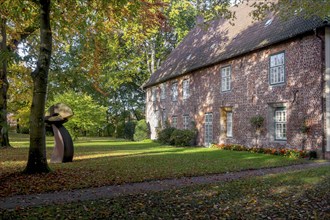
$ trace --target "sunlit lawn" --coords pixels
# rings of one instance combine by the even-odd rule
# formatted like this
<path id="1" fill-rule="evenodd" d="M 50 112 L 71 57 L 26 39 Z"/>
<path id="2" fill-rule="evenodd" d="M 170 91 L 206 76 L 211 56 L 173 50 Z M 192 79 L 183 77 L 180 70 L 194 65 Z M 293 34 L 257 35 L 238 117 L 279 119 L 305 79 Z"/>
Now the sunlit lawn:
<path id="1" fill-rule="evenodd" d="M 221 151 L 217 149 L 213 149 L 197 147 L 191 148 L 183 148 L 159 145 L 150 141 L 142 142 L 129 142 L 121 140 L 116 140 L 108 138 L 83 138 L 74 142 L 75 149 L 74 162 L 62 164 L 48 164 L 53 171 L 48 174 L 26 176 L 20 173 L 26 165 L 28 153 L 28 137 L 18 136 L 11 136 L 11 144 L 16 148 L 5 150 L 1 150 L 0 165 L 0 182 L 1 186 L 0 197 L 5 196 L 19 194 L 26 194 L 49 191 L 54 191 L 124 183 L 187 176 L 194 176 L 256 168 L 281 166 L 306 162 L 306 160 L 299 160 L 276 156 L 261 154 L 256 154 L 245 152 Z M 53 149 L 53 137 L 47 138 L 47 158 L 49 158 Z"/>

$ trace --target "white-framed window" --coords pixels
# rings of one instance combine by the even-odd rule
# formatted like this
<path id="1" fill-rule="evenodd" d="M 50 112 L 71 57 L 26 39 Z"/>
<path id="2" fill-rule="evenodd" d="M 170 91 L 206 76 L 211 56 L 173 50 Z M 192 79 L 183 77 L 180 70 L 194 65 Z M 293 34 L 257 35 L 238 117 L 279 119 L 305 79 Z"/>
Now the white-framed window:
<path id="1" fill-rule="evenodd" d="M 280 52 L 282 53 L 275 54 L 270 56 L 270 62 L 269 77 L 269 81 L 271 85 L 283 83 L 285 82 L 285 56 L 284 52 Z"/>
<path id="2" fill-rule="evenodd" d="M 207 147 L 211 145 L 213 141 L 213 113 L 206 113 L 205 116 L 205 126 L 204 124 L 205 128 L 205 136 L 204 143 L 205 141 L 205 146 L 207 146 Z"/>
<path id="3" fill-rule="evenodd" d="M 178 83 L 176 82 L 172 84 L 172 101 L 177 101 L 178 97 Z"/>
<path id="4" fill-rule="evenodd" d="M 166 113 L 166 109 L 162 109 L 162 128 L 165 128 L 166 126 L 167 117 Z"/>
<path id="5" fill-rule="evenodd" d="M 286 110 L 285 108 L 277 108 L 275 111 L 274 121 L 275 125 L 275 140 L 285 140 L 287 139 L 286 132 L 287 128 L 286 130 L 287 119 Z"/>
<path id="6" fill-rule="evenodd" d="M 165 99 L 166 97 L 166 84 L 164 83 L 163 82 L 160 86 L 161 91 L 160 94 L 161 99 Z"/>
<path id="7" fill-rule="evenodd" d="M 189 129 L 190 128 L 190 124 L 189 126 L 190 122 L 190 118 L 189 115 L 184 115 L 183 118 L 183 129 Z"/>
<path id="8" fill-rule="evenodd" d="M 151 98 L 152 102 L 155 102 L 156 100 L 156 87 L 153 87 L 152 90 Z"/>
<path id="9" fill-rule="evenodd" d="M 229 66 L 221 68 L 221 90 L 222 92 L 231 90 L 231 68 L 232 67 Z"/>
<path id="10" fill-rule="evenodd" d="M 190 94 L 189 87 L 189 80 L 187 79 L 185 80 L 183 80 L 183 99 L 187 99 L 188 98 Z"/>
<path id="11" fill-rule="evenodd" d="M 233 137 L 233 113 L 231 112 L 227 112 L 226 130 L 226 136 L 229 137 Z"/>
<path id="12" fill-rule="evenodd" d="M 178 117 L 174 116 L 172 118 L 172 126 L 173 128 L 177 128 L 177 118 Z"/>

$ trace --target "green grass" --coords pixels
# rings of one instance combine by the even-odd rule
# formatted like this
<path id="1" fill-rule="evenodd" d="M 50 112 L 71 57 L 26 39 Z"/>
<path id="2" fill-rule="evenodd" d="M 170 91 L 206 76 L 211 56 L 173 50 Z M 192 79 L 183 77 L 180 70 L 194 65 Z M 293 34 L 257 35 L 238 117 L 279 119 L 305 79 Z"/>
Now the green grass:
<path id="1" fill-rule="evenodd" d="M 194 176 L 233 171 L 290 165 L 307 162 L 304 160 L 292 159 L 284 157 L 262 154 L 256 154 L 245 152 L 222 151 L 217 149 L 201 148 L 188 148 L 164 146 L 149 141 L 141 142 L 129 142 L 122 140 L 117 140 L 106 138 L 85 138 L 75 142 L 75 154 L 73 163 L 58 164 L 49 164 L 53 172 L 48 174 L 32 175 L 26 175 L 20 174 L 27 162 L 28 150 L 28 136 L 19 135 L 11 138 L 11 144 L 16 147 L 12 149 L 1 150 L 0 165 L 0 179 L 2 183 L 2 189 L 0 192 L 0 197 L 19 194 L 26 194 L 82 188 L 115 184 L 120 184 L 130 182 L 137 182 L 158 179 L 173 178 L 185 176 Z M 47 139 L 47 158 L 50 158 L 53 147 L 52 136 Z"/>
<path id="2" fill-rule="evenodd" d="M 228 182 L 189 187 L 173 190 L 140 194 L 132 196 L 125 196 L 113 199 L 109 199 L 94 201 L 90 201 L 60 205 L 56 205 L 34 208 L 17 209 L 12 211 L 4 211 L 0 217 L 4 219 L 55 219 L 99 219 L 217 219 L 330 219 L 330 167 L 323 167 L 300 171 L 292 172 L 284 174 L 268 175 L 263 177 L 258 177 Z"/>

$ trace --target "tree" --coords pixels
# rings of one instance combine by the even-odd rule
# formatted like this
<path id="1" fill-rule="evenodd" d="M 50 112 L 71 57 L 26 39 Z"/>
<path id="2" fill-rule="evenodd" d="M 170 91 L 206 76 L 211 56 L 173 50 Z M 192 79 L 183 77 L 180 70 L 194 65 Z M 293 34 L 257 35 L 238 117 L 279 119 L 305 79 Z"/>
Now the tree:
<path id="1" fill-rule="evenodd" d="M 223 15 L 226 7 L 222 6 L 225 2 L 227 6 L 229 1 L 205 1 L 197 3 L 204 6 L 197 6 L 196 1 L 190 0 L 165 0 L 164 13 L 167 19 L 161 26 L 150 27 L 148 31 L 142 29 L 136 25 L 129 24 L 124 20 L 118 20 L 112 27 L 113 31 L 109 31 L 106 35 L 102 34 L 102 28 L 96 27 L 93 32 L 89 34 L 89 39 L 79 35 L 74 38 L 67 39 L 61 43 L 65 43 L 65 50 L 55 51 L 53 58 L 53 65 L 51 66 L 49 98 L 60 91 L 64 91 L 68 88 L 72 89 L 77 92 L 86 92 L 102 105 L 109 106 L 108 113 L 108 120 L 111 124 L 112 130 L 111 135 L 120 136 L 120 131 L 123 124 L 133 118 L 138 120 L 141 119 L 141 112 L 144 112 L 144 92 L 140 88 L 141 86 L 175 47 L 195 25 L 196 18 L 197 14 L 204 14 L 210 20 L 212 12 L 218 11 L 212 17 Z M 132 34 L 132 29 L 135 33 L 137 30 L 144 31 L 143 37 L 139 34 Z M 216 4 L 221 5 L 215 9 Z"/>
<path id="2" fill-rule="evenodd" d="M 0 104 L 0 109 L 1 113 L 0 122 L 1 132 L 0 147 L 6 147 L 10 146 L 9 141 L 8 134 L 7 111 L 7 94 L 9 85 L 7 79 L 7 71 L 8 63 L 13 60 L 14 56 L 14 52 L 17 51 L 17 45 L 23 41 L 38 28 L 35 24 L 33 16 L 29 16 L 34 13 L 22 13 L 18 10 L 15 10 L 21 6 L 24 8 L 30 6 L 26 2 L 16 1 L 1 1 L 0 6 L 0 24 L 1 40 L 0 50 L 1 60 L 0 58 L 1 68 L 0 72 L 1 80 L 1 84 L 0 95 L 1 99 Z M 12 24 L 20 24 L 13 27 Z"/>
<path id="3" fill-rule="evenodd" d="M 64 93 L 54 95 L 54 99 L 48 102 L 48 106 L 59 103 L 63 103 L 69 106 L 74 112 L 74 116 L 66 123 L 65 122 L 65 127 L 69 130 L 70 134 L 75 138 L 81 135 L 85 135 L 88 133 L 93 135 L 98 134 L 101 130 L 105 128 L 106 124 L 106 112 L 107 108 L 98 104 L 98 103 L 93 100 L 93 98 L 85 93 L 77 92 L 71 90 Z"/>
<path id="4" fill-rule="evenodd" d="M 0 17 L 0 23 L 1 39 L 2 39 L 0 47 L 1 51 L 1 60 L 2 66 L 0 70 L 0 148 L 5 148 L 10 146 L 8 135 L 8 126 L 9 128 L 7 121 L 7 92 L 8 88 L 7 71 L 7 41 L 6 24 L 6 20 L 1 14 Z"/>
<path id="5" fill-rule="evenodd" d="M 273 12 L 278 13 L 285 19 L 291 16 L 299 16 L 306 17 L 317 16 L 323 18 L 327 18 L 329 15 L 330 7 L 329 0 L 276 0 L 278 1 L 270 0 L 266 0 L 264 1 L 257 1 L 253 2 L 251 6 L 255 8 L 252 14 L 255 19 L 260 19 L 267 15 L 269 12 Z M 248 2 L 250 0 L 241 0 L 242 3 Z"/>
<path id="6" fill-rule="evenodd" d="M 14 117 L 17 121 L 17 133 L 27 133 L 29 130 L 29 125 L 30 109 L 32 98 L 32 89 L 33 85 L 31 77 L 29 75 L 32 71 L 21 64 L 12 64 L 8 69 L 8 79 L 10 86 L 8 90 L 8 112 L 13 113 Z"/>
<path id="7" fill-rule="evenodd" d="M 47 163 L 45 149 L 45 134 L 44 115 L 47 90 L 48 76 L 51 60 L 52 45 L 53 41 L 51 27 L 50 13 L 52 8 L 52 15 L 54 19 L 52 24 L 55 29 L 55 38 L 61 41 L 54 44 L 55 46 L 59 46 L 63 45 L 63 39 L 77 38 L 85 40 L 85 45 L 93 45 L 93 42 L 97 42 L 97 36 L 105 37 L 107 34 L 116 32 L 116 25 L 126 22 L 126 30 L 127 35 L 135 34 L 136 38 L 142 37 L 145 33 L 156 25 L 160 25 L 162 18 L 160 8 L 164 5 L 159 1 L 138 0 L 132 1 L 125 0 L 112 2 L 100 0 L 96 1 L 70 1 L 33 0 L 29 1 L 15 1 L 15 7 L 7 1 L 1 3 L 1 12 L 8 11 L 7 17 L 11 19 L 11 25 L 15 28 L 21 27 L 23 23 L 17 22 L 16 17 L 24 11 L 23 18 L 34 17 L 36 13 L 39 18 L 37 23 L 40 31 L 40 41 L 26 39 L 30 48 L 32 48 L 38 45 L 39 51 L 35 68 L 31 75 L 33 82 L 33 94 L 30 119 L 30 144 L 28 161 L 25 172 L 30 173 L 48 172 L 49 170 Z M 92 75 L 94 80 L 94 74 L 99 74 L 94 70 L 98 70 L 96 61 L 94 62 Z M 38 13 L 32 12 L 36 8 L 38 9 Z M 93 53 L 97 62 L 97 55 Z M 35 4 L 31 7 L 29 7 L 31 3 Z M 29 52 L 32 54 L 33 50 Z"/>
<path id="8" fill-rule="evenodd" d="M 122 87 L 126 83 L 133 83 L 138 73 L 145 73 L 146 68 L 140 68 L 144 71 L 131 71 L 136 67 L 140 67 L 144 56 L 132 56 L 141 54 L 141 50 L 138 49 L 146 37 L 156 33 L 159 26 L 164 28 L 163 22 L 164 18 L 163 13 L 166 7 L 161 0 L 108 1 L 100 0 L 91 1 L 24 0 L 14 1 L 13 6 L 10 0 L 1 3 L 1 12 L 6 11 L 6 18 L 10 23 L 11 28 L 24 30 L 17 41 L 13 41 L 15 46 L 20 42 L 24 41 L 26 48 L 27 58 L 31 58 L 28 63 L 34 70 L 31 75 L 33 80 L 33 93 L 30 122 L 30 147 L 28 163 L 26 169 L 27 173 L 48 172 L 48 168 L 45 153 L 45 136 L 43 120 L 47 90 L 48 74 L 51 63 L 51 52 L 54 48 L 55 55 L 62 56 L 64 47 L 80 44 L 83 53 L 80 53 L 80 67 L 83 78 L 91 84 L 93 89 L 107 98 L 109 86 L 114 89 Z M 36 29 L 40 29 L 40 41 L 35 39 L 32 34 Z M 212 2 L 208 0 L 203 9 L 207 11 Z M 50 21 L 50 12 L 52 12 L 53 21 Z M 39 46 L 39 55 L 36 56 L 36 50 Z M 51 33 L 51 24 L 55 31 Z M 223 4 L 222 0 L 215 3 Z M 40 17 L 34 23 L 36 17 Z M 171 3 L 175 1 L 164 1 Z M 23 21 L 18 22 L 21 17 Z"/>
<path id="9" fill-rule="evenodd" d="M 35 173 L 48 172 L 50 171 L 47 163 L 46 152 L 45 127 L 44 118 L 48 79 L 48 75 L 51 58 L 52 46 L 52 34 L 50 22 L 50 16 L 51 0 L 40 0 L 35 2 L 37 3 L 39 9 L 40 23 L 40 40 L 39 55 L 36 69 L 31 74 L 33 82 L 33 94 L 30 118 L 30 142 L 28 162 L 24 172 L 29 173 Z"/>

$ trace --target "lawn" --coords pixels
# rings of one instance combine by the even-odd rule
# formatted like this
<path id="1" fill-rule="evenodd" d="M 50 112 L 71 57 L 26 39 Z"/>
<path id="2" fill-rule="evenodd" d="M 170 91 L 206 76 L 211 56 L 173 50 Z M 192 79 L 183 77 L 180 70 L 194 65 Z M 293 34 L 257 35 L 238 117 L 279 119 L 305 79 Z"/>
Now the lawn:
<path id="1" fill-rule="evenodd" d="M 0 165 L 0 182 L 1 186 L 0 197 L 22 194 L 27 194 L 74 189 L 132 182 L 138 182 L 158 179 L 175 178 L 185 176 L 194 176 L 267 167 L 274 167 L 308 162 L 305 160 L 291 159 L 285 157 L 245 152 L 222 151 L 217 149 L 202 148 L 200 147 L 188 148 L 165 146 L 149 141 L 143 142 L 129 142 L 122 140 L 117 140 L 106 138 L 85 138 L 75 142 L 75 149 L 74 162 L 62 164 L 49 164 L 53 172 L 47 174 L 33 175 L 25 175 L 21 173 L 25 166 L 27 161 L 28 151 L 28 136 L 11 136 L 11 144 L 16 147 L 12 149 L 1 150 Z M 53 146 L 52 137 L 47 139 L 47 158 L 50 158 Z"/>
<path id="2" fill-rule="evenodd" d="M 117 219 L 330 219 L 330 171 L 329 167 L 325 167 L 293 172 L 282 174 L 270 175 L 228 182 L 189 187 L 173 190 L 128 196 L 111 199 L 100 200 L 33 208 L 18 209 L 10 211 L 4 211 L 0 217 L 4 219 Z"/>

